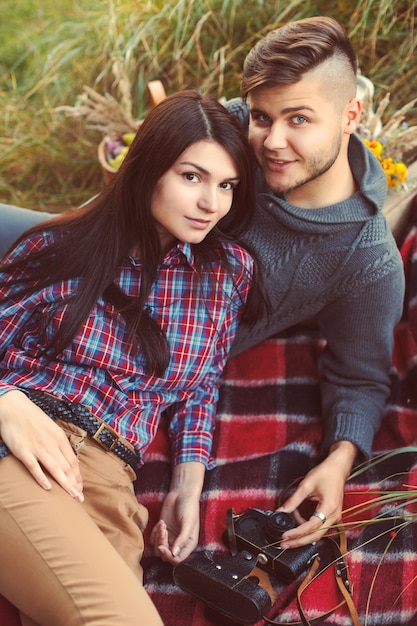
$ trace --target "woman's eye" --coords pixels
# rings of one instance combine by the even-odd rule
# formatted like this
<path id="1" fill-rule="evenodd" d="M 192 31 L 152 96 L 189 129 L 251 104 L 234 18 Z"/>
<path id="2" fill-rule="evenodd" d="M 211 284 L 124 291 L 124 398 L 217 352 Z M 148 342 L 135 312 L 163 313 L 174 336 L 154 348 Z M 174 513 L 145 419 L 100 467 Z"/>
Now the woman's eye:
<path id="1" fill-rule="evenodd" d="M 192 172 L 187 172 L 183 174 L 183 176 L 187 181 L 192 182 L 199 182 L 199 177 L 196 173 Z"/>
<path id="2" fill-rule="evenodd" d="M 220 185 L 220 187 L 223 189 L 227 191 L 233 191 L 236 187 L 236 185 L 230 182 L 225 182 Z"/>

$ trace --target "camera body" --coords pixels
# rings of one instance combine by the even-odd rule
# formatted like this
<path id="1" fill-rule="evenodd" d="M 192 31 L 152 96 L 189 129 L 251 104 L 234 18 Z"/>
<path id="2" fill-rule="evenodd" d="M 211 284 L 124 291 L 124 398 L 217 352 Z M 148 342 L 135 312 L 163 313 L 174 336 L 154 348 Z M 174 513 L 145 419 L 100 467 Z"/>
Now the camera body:
<path id="1" fill-rule="evenodd" d="M 249 509 L 241 515 L 236 515 L 232 510 L 228 510 L 228 531 L 224 538 L 231 548 L 232 555 L 221 554 L 212 556 L 196 551 L 174 568 L 174 579 L 180 588 L 204 603 L 209 607 L 240 624 L 247 625 L 257 623 L 269 610 L 276 599 L 275 591 L 268 576 L 258 568 L 274 575 L 283 583 L 288 583 L 296 579 L 309 565 L 318 553 L 316 544 L 285 550 L 279 547 L 283 532 L 297 526 L 294 518 L 286 513 Z"/>
<path id="2" fill-rule="evenodd" d="M 240 624 L 249 625 L 257 623 L 268 612 L 272 605 L 272 599 L 267 590 L 262 587 L 253 572 L 257 565 L 256 557 L 245 550 L 235 555 L 226 555 L 222 554 L 211 556 L 205 553 L 196 551 L 175 567 L 173 573 L 174 580 L 180 588 L 212 609 Z"/>
<path id="3" fill-rule="evenodd" d="M 296 527 L 296 522 L 290 514 L 282 512 L 263 511 L 258 509 L 249 509 L 240 515 L 232 514 L 235 540 L 237 549 L 249 552 L 257 557 L 257 565 L 263 569 L 275 575 L 284 583 L 289 583 L 297 578 L 308 566 L 317 555 L 318 551 L 315 543 L 300 547 L 285 550 L 280 547 L 281 537 L 284 532 Z"/>

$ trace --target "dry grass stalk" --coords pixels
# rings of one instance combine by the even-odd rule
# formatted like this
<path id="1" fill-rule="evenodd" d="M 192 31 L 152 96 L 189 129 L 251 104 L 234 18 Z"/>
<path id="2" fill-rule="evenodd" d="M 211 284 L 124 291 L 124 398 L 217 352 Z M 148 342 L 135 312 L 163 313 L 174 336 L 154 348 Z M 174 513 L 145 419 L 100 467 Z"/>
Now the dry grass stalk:
<path id="1" fill-rule="evenodd" d="M 115 87 L 119 96 L 120 101 L 110 94 L 102 95 L 88 86 L 84 86 L 84 93 L 78 97 L 75 106 L 69 106 L 65 105 L 54 108 L 54 111 L 66 113 L 68 117 L 81 118 L 83 117 L 88 127 L 102 132 L 106 134 L 119 131 L 124 132 L 128 130 L 136 131 L 139 125 L 138 121 L 133 118 L 132 111 L 131 84 L 127 76 L 121 61 L 116 61 L 112 67 L 112 72 L 115 77 Z"/>
<path id="2" fill-rule="evenodd" d="M 358 128 L 358 133 L 365 139 L 372 141 L 380 141 L 384 146 L 384 156 L 393 158 L 395 160 L 405 160 L 405 155 L 413 153 L 417 148 L 417 125 L 409 127 L 404 126 L 406 119 L 406 114 L 414 107 L 417 102 L 417 98 L 412 99 L 392 115 L 388 121 L 384 124 L 382 119 L 390 101 L 390 95 L 388 92 L 380 102 L 375 113 L 373 111 L 372 94 L 367 93 L 363 100 L 363 106 L 361 122 Z"/>
<path id="3" fill-rule="evenodd" d="M 395 113 L 393 115 L 383 128 L 383 132 L 380 134 L 380 138 L 383 139 L 390 140 L 397 133 L 399 128 L 405 120 L 406 113 L 412 109 L 417 101 L 417 98 L 414 98 Z"/>
<path id="4" fill-rule="evenodd" d="M 104 97 L 88 86 L 84 86 L 85 93 L 81 94 L 78 98 L 75 106 L 68 106 L 64 105 L 55 108 L 54 111 L 59 112 L 65 112 L 69 117 L 80 118 L 84 118 L 89 128 L 101 131 L 106 134 L 115 131 L 137 130 L 138 124 L 128 116 L 119 102 L 112 96 L 107 93 Z"/>

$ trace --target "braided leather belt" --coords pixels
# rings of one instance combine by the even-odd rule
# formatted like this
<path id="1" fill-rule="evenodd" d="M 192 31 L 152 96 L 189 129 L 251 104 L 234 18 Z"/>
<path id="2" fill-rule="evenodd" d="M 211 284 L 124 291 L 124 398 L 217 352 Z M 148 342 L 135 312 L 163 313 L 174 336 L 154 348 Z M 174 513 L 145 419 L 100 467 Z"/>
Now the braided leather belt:
<path id="1" fill-rule="evenodd" d="M 29 398 L 50 417 L 54 420 L 59 419 L 71 423 L 87 432 L 90 437 L 99 445 L 104 449 L 113 453 L 122 460 L 130 465 L 136 472 L 139 458 L 137 453 L 121 442 L 117 432 L 102 420 L 93 415 L 87 407 L 78 403 L 59 399 L 39 390 L 24 390 Z"/>

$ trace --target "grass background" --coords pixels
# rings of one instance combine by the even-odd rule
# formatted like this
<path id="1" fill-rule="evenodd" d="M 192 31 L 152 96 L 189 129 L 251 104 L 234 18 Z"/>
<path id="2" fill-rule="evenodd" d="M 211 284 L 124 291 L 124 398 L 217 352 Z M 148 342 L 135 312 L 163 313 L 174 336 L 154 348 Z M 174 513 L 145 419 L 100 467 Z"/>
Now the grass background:
<path id="1" fill-rule="evenodd" d="M 149 80 L 161 79 L 168 93 L 184 88 L 195 87 L 219 97 L 238 95 L 242 63 L 251 46 L 271 29 L 289 20 L 320 14 L 336 17 L 346 27 L 357 52 L 362 73 L 374 80 L 378 98 L 390 91 L 391 99 L 386 117 L 417 95 L 416 32 L 417 0 L 155 0 L 2 0 L 2 19 L 0 23 L 0 201 L 57 212 L 83 202 L 99 190 L 104 182 L 97 159 L 97 146 L 102 136 L 100 132 L 88 128 L 82 120 L 70 118 L 53 110 L 62 105 L 74 105 L 85 84 L 102 94 L 120 95 L 111 68 L 116 61 L 121 63 L 129 79 L 134 115 L 139 120 L 150 107 L 146 86 Z M 417 113 L 415 109 L 409 116 L 409 123 L 417 123 Z"/>

